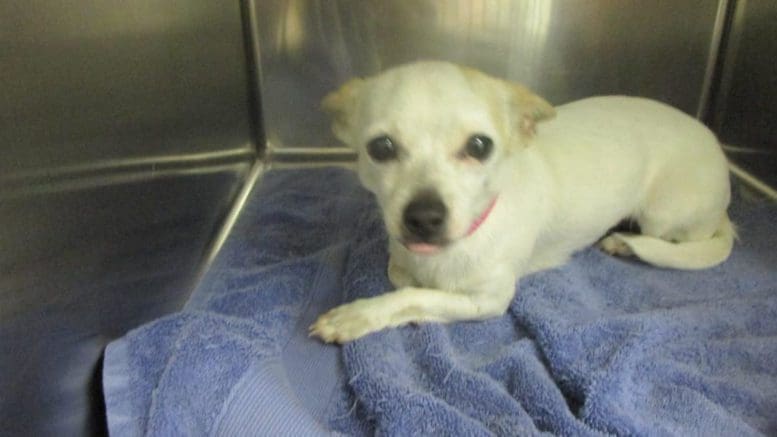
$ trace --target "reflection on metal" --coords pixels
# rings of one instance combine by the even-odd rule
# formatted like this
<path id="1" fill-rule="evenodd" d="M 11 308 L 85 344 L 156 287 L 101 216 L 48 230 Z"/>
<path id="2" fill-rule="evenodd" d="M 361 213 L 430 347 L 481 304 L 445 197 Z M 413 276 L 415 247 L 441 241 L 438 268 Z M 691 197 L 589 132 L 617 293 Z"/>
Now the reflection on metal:
<path id="1" fill-rule="evenodd" d="M 355 150 L 344 147 L 328 147 L 324 148 L 306 147 L 281 148 L 276 149 L 271 147 L 272 150 L 268 160 L 273 164 L 282 163 L 286 164 L 297 163 L 303 164 L 312 163 L 331 163 L 355 161 L 357 156 Z"/>
<path id="2" fill-rule="evenodd" d="M 723 145 L 722 147 L 725 152 L 732 155 L 740 154 L 751 155 L 770 155 L 774 153 L 766 149 L 749 147 L 745 147 L 728 145 Z"/>
<path id="3" fill-rule="evenodd" d="M 105 343 L 135 326 L 181 307 L 196 280 L 199 266 L 257 155 L 255 143 L 262 144 L 258 112 L 258 86 L 251 85 L 258 70 L 249 58 L 256 45 L 247 44 L 241 3 L 206 0 L 160 0 L 56 2 L 32 1 L 0 3 L 0 280 L 0 435 L 85 435 L 105 433 L 100 387 L 99 358 Z"/>
<path id="4" fill-rule="evenodd" d="M 78 188 L 84 188 L 158 177 L 165 177 L 178 174 L 212 173 L 233 167 L 237 163 L 243 163 L 253 161 L 257 155 L 252 145 L 248 145 L 242 149 L 171 156 L 120 159 L 51 168 L 43 168 L 5 175 L 0 175 L 0 200 L 55 191 L 66 191 Z"/>
<path id="5" fill-rule="evenodd" d="M 75 8 L 72 3 L 35 0 L 26 2 L 0 1 L 0 156 L 0 174 L 110 160 L 220 151 L 241 148 L 250 143 L 245 55 L 239 3 L 210 0 L 141 0 L 129 2 L 94 0 L 81 0 Z"/>
<path id="6" fill-rule="evenodd" d="M 769 199 L 777 202 L 777 191 L 744 169 L 737 165 L 730 162 L 729 167 L 732 173 L 733 174 L 745 183 L 750 186 Z"/>
<path id="7" fill-rule="evenodd" d="M 264 159 L 267 151 L 264 128 L 262 123 L 261 100 L 261 70 L 259 66 L 259 60 L 261 56 L 259 46 L 259 31 L 256 16 L 256 0 L 240 0 L 241 18 L 244 42 L 245 66 L 247 73 L 247 91 L 249 115 L 249 123 L 253 145 L 257 152 L 257 159 Z"/>
<path id="8" fill-rule="evenodd" d="M 692 114 L 703 113 L 707 100 L 706 92 L 715 63 L 714 54 L 719 42 L 727 0 L 670 2 L 651 0 L 637 2 L 532 0 L 393 0 L 264 0 L 256 2 L 256 16 L 261 54 L 263 112 L 267 140 L 277 148 L 325 148 L 337 144 L 329 130 L 328 122 L 318 109 L 321 97 L 351 76 L 371 74 L 397 64 L 425 58 L 443 59 L 474 66 L 495 75 L 523 82 L 556 104 L 591 95 L 620 93 L 646 96 L 668 102 Z"/>
<path id="9" fill-rule="evenodd" d="M 248 170 L 248 164 L 233 164 L 230 168 L 212 172 L 201 171 L 191 175 L 148 178 L 139 175 L 131 181 L 71 190 L 60 190 L 0 201 L 0 322 L 0 421 L 5 435 L 82 435 L 99 429 L 103 418 L 99 400 L 87 388 L 95 382 L 97 360 L 106 342 L 143 322 L 180 308 L 194 284 L 199 263 Z"/>
<path id="10" fill-rule="evenodd" d="M 729 19 L 731 21 L 730 28 L 727 35 L 727 40 L 722 43 L 720 55 L 723 59 L 723 63 L 721 75 L 718 85 L 718 91 L 715 97 L 715 106 L 714 111 L 711 115 L 712 124 L 716 132 L 720 132 L 722 125 L 724 116 L 727 112 L 727 103 L 731 93 L 732 81 L 734 77 L 734 70 L 737 63 L 739 48 L 744 31 L 747 7 L 747 0 L 735 0 L 735 6 L 732 15 Z"/>
<path id="11" fill-rule="evenodd" d="M 719 0 L 713 31 L 711 37 L 709 49 L 709 54 L 702 84 L 698 107 L 695 114 L 697 118 L 703 120 L 708 116 L 710 109 L 711 94 L 714 84 L 715 75 L 720 53 L 725 24 L 728 18 L 727 15 L 730 9 L 731 2 L 728 0 Z"/>
<path id="12" fill-rule="evenodd" d="M 737 0 L 729 34 L 722 54 L 724 62 L 715 108 L 712 114 L 712 125 L 723 142 L 742 148 L 757 149 L 765 152 L 757 155 L 750 153 L 731 153 L 731 157 L 743 170 L 777 188 L 777 110 L 777 65 L 774 61 L 777 56 L 777 26 L 777 2 L 770 0 Z"/>
<path id="13" fill-rule="evenodd" d="M 197 273 L 197 283 L 207 270 L 225 242 L 254 187 L 261 177 L 266 168 L 266 163 L 256 160 L 253 164 L 239 192 L 236 196 L 225 219 L 224 219 L 218 232 L 210 243 L 205 255 L 203 258 Z"/>

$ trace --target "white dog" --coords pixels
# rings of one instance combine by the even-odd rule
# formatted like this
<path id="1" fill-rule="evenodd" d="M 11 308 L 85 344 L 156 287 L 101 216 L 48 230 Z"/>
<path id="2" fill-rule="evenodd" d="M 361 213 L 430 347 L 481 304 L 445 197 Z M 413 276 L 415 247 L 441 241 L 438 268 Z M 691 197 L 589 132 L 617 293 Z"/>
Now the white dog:
<path id="1" fill-rule="evenodd" d="M 375 331 L 412 322 L 478 320 L 503 315 L 514 295 L 517 279 L 528 273 L 559 266 L 574 252 L 599 240 L 615 225 L 625 219 L 638 223 L 642 235 L 614 233 L 601 240 L 602 249 L 617 255 L 633 255 L 655 266 L 697 270 L 724 262 L 732 249 L 735 232 L 726 212 L 730 198 L 729 175 L 726 160 L 713 133 L 696 120 L 675 109 L 655 101 L 628 97 L 596 97 L 554 107 L 522 86 L 493 78 L 474 70 L 442 62 L 421 62 L 398 67 L 367 79 L 354 79 L 324 99 L 322 106 L 333 118 L 333 131 L 338 138 L 358 151 L 358 172 L 363 185 L 377 196 L 390 240 L 389 278 L 398 290 L 337 307 L 323 315 L 311 326 L 310 333 L 328 342 L 347 342 Z"/>

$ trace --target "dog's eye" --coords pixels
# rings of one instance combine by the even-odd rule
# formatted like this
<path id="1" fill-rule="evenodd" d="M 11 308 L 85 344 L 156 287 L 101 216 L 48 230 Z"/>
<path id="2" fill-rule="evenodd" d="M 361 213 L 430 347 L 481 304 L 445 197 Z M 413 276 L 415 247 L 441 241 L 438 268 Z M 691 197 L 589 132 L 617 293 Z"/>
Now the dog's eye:
<path id="1" fill-rule="evenodd" d="M 493 147 L 493 140 L 487 136 L 481 134 L 477 134 L 470 137 L 467 142 L 464 150 L 464 154 L 480 161 L 486 160 L 491 154 Z"/>
<path id="2" fill-rule="evenodd" d="M 371 158 L 377 162 L 384 162 L 396 159 L 398 155 L 397 147 L 389 136 L 381 136 L 371 140 L 367 145 L 367 151 Z"/>

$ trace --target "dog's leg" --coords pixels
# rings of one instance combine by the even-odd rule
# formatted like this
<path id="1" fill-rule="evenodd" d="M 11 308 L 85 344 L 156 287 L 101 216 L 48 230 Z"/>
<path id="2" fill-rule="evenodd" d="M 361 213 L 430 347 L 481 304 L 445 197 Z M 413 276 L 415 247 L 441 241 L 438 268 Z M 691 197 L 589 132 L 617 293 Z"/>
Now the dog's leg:
<path id="1" fill-rule="evenodd" d="M 599 247 L 604 251 L 610 255 L 616 256 L 627 257 L 632 256 L 633 252 L 623 239 L 624 236 L 630 234 L 614 233 L 600 240 Z"/>
<path id="2" fill-rule="evenodd" d="M 691 228 L 660 232 L 655 229 L 665 229 L 654 226 L 641 225 L 645 233 L 642 235 L 615 233 L 603 239 L 600 243 L 600 247 L 610 254 L 622 256 L 635 256 L 646 262 L 661 267 L 692 270 L 712 267 L 724 261 L 730 254 L 736 234 L 735 228 L 725 214 L 723 218 L 716 221 L 708 221 Z"/>
<path id="3" fill-rule="evenodd" d="M 344 343 L 385 328 L 394 327 L 413 322 L 450 322 L 464 320 L 481 320 L 501 315 L 505 312 L 514 294 L 514 281 L 510 280 L 495 293 L 495 289 L 467 294 L 443 291 L 435 289 L 411 287 L 405 287 L 393 292 L 367 299 L 359 299 L 353 302 L 339 306 L 324 314 L 310 327 L 310 334 L 319 337 L 326 342 Z"/>

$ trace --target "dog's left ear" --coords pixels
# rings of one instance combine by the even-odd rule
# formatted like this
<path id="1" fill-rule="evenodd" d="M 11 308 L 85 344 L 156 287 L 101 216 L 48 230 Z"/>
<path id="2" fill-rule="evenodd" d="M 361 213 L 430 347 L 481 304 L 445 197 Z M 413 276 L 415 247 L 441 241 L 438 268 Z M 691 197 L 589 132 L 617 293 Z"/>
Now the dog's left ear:
<path id="1" fill-rule="evenodd" d="M 332 130 L 336 137 L 350 146 L 348 133 L 353 125 L 355 109 L 358 95 L 365 80 L 358 78 L 354 78 L 347 82 L 338 89 L 325 96 L 321 103 L 321 109 L 331 117 L 332 121 Z"/>
<path id="2" fill-rule="evenodd" d="M 539 122 L 553 118 L 557 113 L 551 104 L 541 97 L 535 94 L 525 87 L 519 84 L 513 83 L 508 83 L 511 95 L 511 104 L 519 118 L 518 121 L 521 134 L 529 138 L 533 136 L 536 132 L 536 126 Z"/>
<path id="3" fill-rule="evenodd" d="M 525 138 L 531 138 L 536 132 L 536 123 L 553 118 L 556 113 L 552 105 L 520 84 L 493 77 L 467 66 L 462 66 L 462 72 L 473 83 L 480 83 L 493 88 L 498 88 L 501 93 L 506 91 L 508 104 L 512 113 L 512 119 L 518 126 L 521 135 Z"/>

